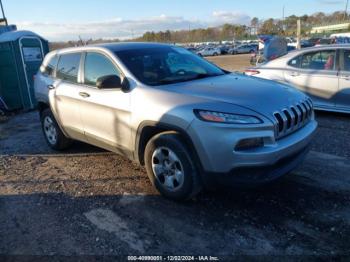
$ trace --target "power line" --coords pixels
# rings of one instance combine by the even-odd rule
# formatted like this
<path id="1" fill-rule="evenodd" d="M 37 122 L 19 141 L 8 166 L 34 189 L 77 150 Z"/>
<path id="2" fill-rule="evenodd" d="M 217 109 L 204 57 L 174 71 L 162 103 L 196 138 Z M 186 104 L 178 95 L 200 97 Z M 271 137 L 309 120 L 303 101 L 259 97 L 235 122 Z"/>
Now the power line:
<path id="1" fill-rule="evenodd" d="M 0 0 L 0 5 L 2 13 L 3 19 L 5 22 L 6 27 L 8 25 L 7 20 L 5 16 L 4 8 L 3 7 L 2 0 Z"/>

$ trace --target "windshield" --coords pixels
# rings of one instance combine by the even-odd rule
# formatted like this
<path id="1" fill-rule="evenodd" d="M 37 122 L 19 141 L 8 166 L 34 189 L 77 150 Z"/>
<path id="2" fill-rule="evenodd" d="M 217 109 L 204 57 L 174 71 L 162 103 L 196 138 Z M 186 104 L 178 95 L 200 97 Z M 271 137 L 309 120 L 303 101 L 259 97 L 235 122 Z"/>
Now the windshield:
<path id="1" fill-rule="evenodd" d="M 162 85 L 187 81 L 209 77 L 219 76 L 225 74 L 223 70 L 185 49 L 180 47 L 162 46 L 163 47 L 148 48 L 118 51 L 115 53 L 137 79 L 143 83 L 151 86 Z"/>

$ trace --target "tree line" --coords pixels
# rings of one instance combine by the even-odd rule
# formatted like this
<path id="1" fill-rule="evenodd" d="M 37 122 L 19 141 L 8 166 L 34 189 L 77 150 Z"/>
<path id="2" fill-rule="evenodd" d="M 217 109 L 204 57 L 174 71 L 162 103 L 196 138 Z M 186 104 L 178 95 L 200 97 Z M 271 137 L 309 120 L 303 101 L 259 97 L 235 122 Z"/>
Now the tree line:
<path id="1" fill-rule="evenodd" d="M 204 29 L 181 30 L 177 31 L 163 31 L 157 32 L 149 31 L 145 33 L 140 37 L 133 40 L 137 41 L 170 42 L 182 43 L 187 42 L 198 42 L 217 41 L 230 40 L 234 38 L 239 39 L 245 39 L 254 38 L 256 34 L 275 34 L 287 36 L 295 36 L 297 31 L 297 20 L 300 19 L 302 24 L 302 35 L 307 36 L 313 26 L 328 24 L 339 23 L 350 20 L 348 13 L 337 11 L 330 14 L 326 14 L 322 12 L 318 12 L 314 14 L 299 16 L 293 15 L 280 19 L 269 18 L 265 20 L 259 20 L 256 16 L 251 20 L 250 25 L 228 24 L 228 23 L 218 27 L 211 27 Z"/>
<path id="2" fill-rule="evenodd" d="M 188 30 L 171 31 L 169 30 L 157 32 L 150 31 L 146 32 L 141 36 L 134 39 L 131 39 L 127 41 L 165 42 L 172 43 L 204 42 L 230 40 L 234 39 L 255 39 L 257 34 L 274 34 L 286 36 L 295 36 L 297 29 L 297 20 L 300 19 L 302 24 L 302 33 L 304 36 L 308 36 L 311 29 L 314 26 L 326 24 L 340 23 L 346 21 L 350 21 L 350 16 L 346 12 L 337 11 L 330 14 L 326 14 L 322 12 L 318 12 L 314 14 L 299 16 L 293 15 L 286 17 L 283 19 L 271 19 L 261 20 L 256 17 L 252 18 L 249 25 L 230 24 L 228 23 L 218 27 L 213 27 Z M 82 40 L 76 41 L 50 43 L 50 49 L 52 50 L 70 46 L 108 42 L 119 42 L 119 39 L 106 40 L 102 39 L 90 39 L 83 43 Z"/>

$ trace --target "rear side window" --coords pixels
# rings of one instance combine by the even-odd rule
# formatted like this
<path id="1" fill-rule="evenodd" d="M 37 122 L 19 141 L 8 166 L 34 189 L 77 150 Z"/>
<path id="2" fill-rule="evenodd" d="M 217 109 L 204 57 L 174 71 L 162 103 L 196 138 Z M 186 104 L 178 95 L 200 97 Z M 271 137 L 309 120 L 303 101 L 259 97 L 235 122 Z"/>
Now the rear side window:
<path id="1" fill-rule="evenodd" d="M 46 66 L 43 66 L 45 67 L 41 69 L 41 71 L 44 75 L 51 76 L 53 77 L 54 75 L 55 69 L 58 61 L 58 57 L 57 56 L 53 56 L 48 62 Z"/>
<path id="2" fill-rule="evenodd" d="M 336 55 L 334 50 L 326 50 L 328 51 L 323 51 L 304 54 L 301 61 L 301 68 L 305 69 L 320 70 L 334 70 L 335 68 L 335 59 Z"/>
<path id="3" fill-rule="evenodd" d="M 81 54 L 79 53 L 74 53 L 70 54 L 67 54 L 61 55 L 58 63 L 56 77 L 69 82 L 76 83 L 77 83 L 78 79 L 78 74 L 80 62 Z"/>
<path id="4" fill-rule="evenodd" d="M 300 63 L 302 56 L 298 56 L 294 58 L 288 62 L 288 65 L 296 68 L 300 68 Z"/>
<path id="5" fill-rule="evenodd" d="M 111 75 L 115 75 L 120 76 L 120 74 L 116 67 L 112 62 L 112 61 L 102 54 L 96 53 L 90 52 L 92 53 L 87 53 L 85 60 L 84 82 L 85 84 L 95 86 L 98 78 L 105 76 Z"/>
<path id="6" fill-rule="evenodd" d="M 324 50 L 326 51 L 313 52 L 307 53 L 299 56 L 289 61 L 288 65 L 294 67 L 303 69 L 320 70 L 335 70 L 336 54 L 335 50 Z"/>

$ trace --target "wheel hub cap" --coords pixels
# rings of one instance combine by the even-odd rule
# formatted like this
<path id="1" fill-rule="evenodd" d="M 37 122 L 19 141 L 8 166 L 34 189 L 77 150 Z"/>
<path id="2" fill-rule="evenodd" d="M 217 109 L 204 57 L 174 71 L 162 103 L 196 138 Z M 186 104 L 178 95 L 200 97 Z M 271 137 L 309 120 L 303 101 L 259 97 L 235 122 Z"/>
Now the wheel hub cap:
<path id="1" fill-rule="evenodd" d="M 160 147 L 155 150 L 152 156 L 152 167 L 153 173 L 162 186 L 168 190 L 175 191 L 183 185 L 184 179 L 184 172 L 182 164 L 180 160 L 176 154 L 170 149 L 166 147 Z"/>
<path id="2" fill-rule="evenodd" d="M 55 145 L 57 141 L 57 131 L 52 119 L 48 116 L 44 118 L 44 130 L 46 137 L 50 144 Z"/>

